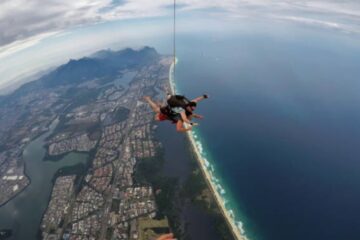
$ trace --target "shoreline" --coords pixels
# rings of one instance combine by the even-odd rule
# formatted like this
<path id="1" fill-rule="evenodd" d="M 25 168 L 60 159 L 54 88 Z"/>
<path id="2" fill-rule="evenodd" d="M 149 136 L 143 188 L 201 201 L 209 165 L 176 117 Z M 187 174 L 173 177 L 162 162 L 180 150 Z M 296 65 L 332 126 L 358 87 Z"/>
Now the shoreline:
<path id="1" fill-rule="evenodd" d="M 212 181 L 212 177 L 211 173 L 207 169 L 206 163 L 201 154 L 193 134 L 192 131 L 187 131 L 186 134 L 191 144 L 191 147 L 202 172 L 207 184 L 213 195 L 231 231 L 234 237 L 238 240 L 249 240 L 244 234 L 242 229 L 236 225 L 236 221 L 235 221 L 233 213 L 231 213 L 227 210 L 225 206 L 225 202 L 218 191 L 216 185 Z M 174 63 L 172 61 L 169 72 L 169 77 L 170 89 L 172 94 L 176 93 L 175 84 L 173 77 L 173 73 L 174 67 L 178 60 L 176 58 Z"/>
<path id="2" fill-rule="evenodd" d="M 17 197 L 30 186 L 31 182 L 31 180 L 25 173 L 24 175 L 28 178 L 29 182 L 25 187 L 14 195 L 4 202 L 0 204 L 0 208 L 6 205 L 11 201 L 15 199 Z"/>
<path id="3" fill-rule="evenodd" d="M 34 137 L 33 138 L 24 148 L 21 154 L 21 157 L 24 162 L 23 161 L 24 166 L 23 173 L 24 175 L 28 180 L 29 181 L 27 185 L 22 188 L 24 189 L 22 189 L 11 197 L 4 202 L 2 203 L 0 203 L 0 208 L 4 206 L 14 199 L 29 187 L 32 182 L 31 178 L 30 178 L 26 172 L 26 163 L 23 158 L 24 151 L 28 144 L 40 137 L 48 131 L 46 131 L 41 133 L 40 133 Z M 51 120 L 49 124 L 48 123 L 47 128 L 49 128 L 49 127 L 53 121 L 57 119 L 57 115 L 55 118 Z"/>

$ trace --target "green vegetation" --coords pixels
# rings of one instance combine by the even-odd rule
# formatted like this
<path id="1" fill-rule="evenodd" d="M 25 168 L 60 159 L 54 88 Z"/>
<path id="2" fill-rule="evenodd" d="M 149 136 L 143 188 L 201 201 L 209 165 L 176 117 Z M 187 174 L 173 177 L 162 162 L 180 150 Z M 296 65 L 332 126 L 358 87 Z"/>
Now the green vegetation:
<path id="1" fill-rule="evenodd" d="M 130 111 L 128 108 L 122 107 L 118 107 L 120 108 L 115 109 L 115 111 L 106 115 L 106 117 L 103 122 L 104 125 L 109 125 L 126 120 L 128 118 Z"/>
<path id="2" fill-rule="evenodd" d="M 92 140 L 97 139 L 102 136 L 101 135 L 101 124 L 97 122 L 91 122 L 75 124 L 66 124 L 66 122 L 63 117 L 61 115 L 59 123 L 56 128 L 50 136 L 45 139 L 48 140 L 60 133 L 70 133 L 71 135 L 79 133 L 89 133 L 89 138 Z"/>
<path id="3" fill-rule="evenodd" d="M 114 111 L 114 118 L 118 120 L 116 121 L 123 121 L 127 119 L 130 112 L 130 110 L 126 108 L 122 107 L 118 108 Z"/>
<path id="4" fill-rule="evenodd" d="M 190 199 L 193 201 L 194 201 L 198 198 L 199 194 L 200 193 L 205 189 L 207 188 L 206 182 L 204 181 L 203 176 L 198 168 L 196 169 L 194 169 L 193 167 L 192 172 L 188 178 L 185 182 L 182 189 L 181 195 L 186 198 Z"/>
<path id="5" fill-rule="evenodd" d="M 188 178 L 183 185 L 181 192 L 181 197 L 185 199 L 189 199 L 191 201 L 197 206 L 207 213 L 209 218 L 211 218 L 215 224 L 216 228 L 223 240 L 233 240 L 234 236 L 228 226 L 226 220 L 221 211 L 211 191 L 206 182 L 205 177 L 202 173 L 199 166 L 194 154 L 193 152 L 191 162 L 191 173 Z M 189 142 L 189 147 L 191 147 L 190 144 Z"/>
<path id="6" fill-rule="evenodd" d="M 154 96 L 158 93 L 157 92 L 154 87 L 148 87 L 150 88 L 146 88 L 144 92 L 144 96 Z"/>
<path id="7" fill-rule="evenodd" d="M 144 158 L 139 160 L 135 169 L 134 178 L 137 183 L 146 184 L 151 184 L 155 192 L 155 198 L 158 209 L 158 213 L 157 218 L 161 218 L 168 217 L 170 224 L 175 235 L 180 236 L 179 214 L 179 210 L 176 206 L 178 187 L 178 182 L 176 178 L 168 177 L 164 176 L 162 171 L 164 160 L 162 151 L 158 149 L 157 152 L 161 152 L 157 156 L 149 158 Z"/>
<path id="8" fill-rule="evenodd" d="M 119 206 L 121 202 L 121 200 L 119 199 L 112 199 L 112 202 L 110 212 L 117 212 L 115 213 L 119 212 Z"/>
<path id="9" fill-rule="evenodd" d="M 83 88 L 79 88 L 73 87 L 75 88 L 71 88 L 64 94 L 64 98 L 69 99 L 72 104 L 70 108 L 66 109 L 69 111 L 79 106 L 87 104 L 85 105 L 87 105 L 91 102 L 96 100 L 97 97 L 101 90 L 102 89 L 93 89 Z"/>
<path id="10" fill-rule="evenodd" d="M 106 233 L 106 238 L 107 240 L 111 240 L 112 238 L 112 234 L 113 236 L 114 229 L 110 227 L 111 228 L 107 228 Z"/>
<path id="11" fill-rule="evenodd" d="M 159 209 L 158 209 L 161 216 L 171 214 L 173 210 L 173 206 L 172 201 L 169 201 L 169 199 L 173 199 L 175 193 L 175 189 L 177 185 L 177 179 L 163 176 L 162 171 L 163 161 L 162 153 L 157 156 L 149 158 L 140 159 L 136 167 L 135 176 L 134 176 L 137 183 L 147 184 L 151 184 L 153 188 L 156 193 L 156 201 Z"/>

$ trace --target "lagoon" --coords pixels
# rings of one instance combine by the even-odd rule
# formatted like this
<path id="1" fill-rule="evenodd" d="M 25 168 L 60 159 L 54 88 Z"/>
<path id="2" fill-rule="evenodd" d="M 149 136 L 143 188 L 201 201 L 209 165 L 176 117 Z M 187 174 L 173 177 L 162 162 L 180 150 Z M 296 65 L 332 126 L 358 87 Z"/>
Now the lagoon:
<path id="1" fill-rule="evenodd" d="M 0 229 L 12 229 L 13 233 L 11 240 L 34 240 L 39 239 L 40 235 L 39 229 L 42 217 L 46 209 L 52 192 L 54 176 L 61 168 L 74 166 L 80 164 L 84 167 L 87 161 L 88 154 L 80 153 L 71 153 L 56 161 L 43 161 L 47 150 L 44 148 L 45 140 L 54 130 L 59 120 L 54 120 L 50 126 L 49 131 L 39 137 L 28 144 L 23 153 L 23 158 L 25 162 L 25 173 L 30 179 L 31 183 L 25 189 L 6 204 L 0 208 Z"/>

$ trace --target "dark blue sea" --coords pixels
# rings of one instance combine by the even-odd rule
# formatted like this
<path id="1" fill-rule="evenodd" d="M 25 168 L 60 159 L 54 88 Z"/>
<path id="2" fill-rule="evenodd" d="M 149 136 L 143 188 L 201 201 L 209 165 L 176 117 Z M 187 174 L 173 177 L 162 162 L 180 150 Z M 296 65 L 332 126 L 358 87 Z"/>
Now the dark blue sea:
<path id="1" fill-rule="evenodd" d="M 207 156 L 223 189 L 228 208 L 234 212 L 237 221 L 242 221 L 247 237 L 258 240 L 326 240 L 360 240 L 360 41 L 360 37 L 331 30 L 289 25 L 274 27 L 269 24 L 195 33 L 180 32 L 177 37 L 177 50 L 176 83 L 180 92 L 191 98 L 206 93 L 210 95 L 209 99 L 200 103 L 197 112 L 205 116 L 197 130 Z"/>

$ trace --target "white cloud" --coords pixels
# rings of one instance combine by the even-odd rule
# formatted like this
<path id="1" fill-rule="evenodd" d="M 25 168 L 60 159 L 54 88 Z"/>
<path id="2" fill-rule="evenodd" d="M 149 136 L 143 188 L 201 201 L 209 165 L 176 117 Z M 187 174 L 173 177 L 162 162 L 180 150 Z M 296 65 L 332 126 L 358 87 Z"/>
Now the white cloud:
<path id="1" fill-rule="evenodd" d="M 36 44 L 45 38 L 70 28 L 102 22 L 114 20 L 152 17 L 168 15 L 172 15 L 172 5 L 173 1 L 169 0 L 71 0 L 1 0 L 0 5 L 0 59 L 9 56 Z M 267 18 L 293 22 L 351 32 L 360 32 L 360 2 L 356 0 L 346 0 L 342 1 L 332 0 L 241 0 L 177 0 L 179 13 L 197 10 L 204 10 L 209 16 L 226 17 L 230 19 L 237 19 L 241 17 Z"/>
<path id="2" fill-rule="evenodd" d="M 6 45 L 18 40 L 22 40 L 31 37 L 35 35 L 62 30 L 71 27 L 83 24 L 87 24 L 97 22 L 101 20 L 101 15 L 98 13 L 99 9 L 108 5 L 110 1 L 106 0 L 101 1 L 83 0 L 79 0 L 75 1 L 71 0 L 34 0 L 30 1 L 22 0 L 4 0 L 0 2 L 0 45 Z"/>
<path id="3" fill-rule="evenodd" d="M 40 46 L 44 39 L 54 38 L 63 34 L 69 34 L 69 29 L 115 20 L 128 19 L 147 18 L 172 15 L 172 0 L 30 0 L 0 0 L 0 63 L 0 74 L 2 78 L 0 84 L 4 84 L 14 79 L 33 73 L 37 69 L 43 69 L 51 63 L 55 64 L 64 59 L 64 54 L 73 53 L 80 54 L 80 50 L 90 52 L 88 48 L 101 47 L 103 43 L 109 43 L 115 39 L 124 39 L 125 36 L 104 36 L 98 35 L 97 39 L 93 38 L 89 46 L 80 46 L 67 42 L 71 49 L 65 50 L 63 46 L 53 47 L 47 51 L 34 51 Z M 178 15 L 184 15 L 189 12 L 204 13 L 207 17 L 215 19 L 224 18 L 236 23 L 241 18 L 268 19 L 272 21 L 283 21 L 335 30 L 350 33 L 360 33 L 360 1 L 355 0 L 234 0 L 176 0 Z M 128 28 L 125 35 L 134 39 L 139 32 L 131 32 Z M 86 36 L 77 41 L 87 42 Z M 148 31 L 145 26 L 141 32 Z M 189 29 L 196 25 L 190 24 Z M 218 28 L 222 27 L 220 20 Z M 36 53 L 32 55 L 27 52 Z M 33 51 L 23 51 L 28 49 Z"/>
<path id="4" fill-rule="evenodd" d="M 25 49 L 34 45 L 38 43 L 43 39 L 47 38 L 50 36 L 52 36 L 58 33 L 59 32 L 47 32 L 45 33 L 41 33 L 37 35 L 33 36 L 30 37 L 23 40 L 17 40 L 11 43 L 4 46 L 5 47 L 0 48 L 0 59 L 11 55 L 17 52 Z"/>
<path id="5" fill-rule="evenodd" d="M 275 16 L 277 15 L 273 16 L 274 19 L 291 21 L 307 25 L 315 26 L 332 29 L 339 30 L 348 31 L 346 32 L 351 32 L 351 31 L 350 27 L 348 30 L 346 26 L 335 22 L 324 21 L 315 19 L 301 17 L 289 16 Z"/>

